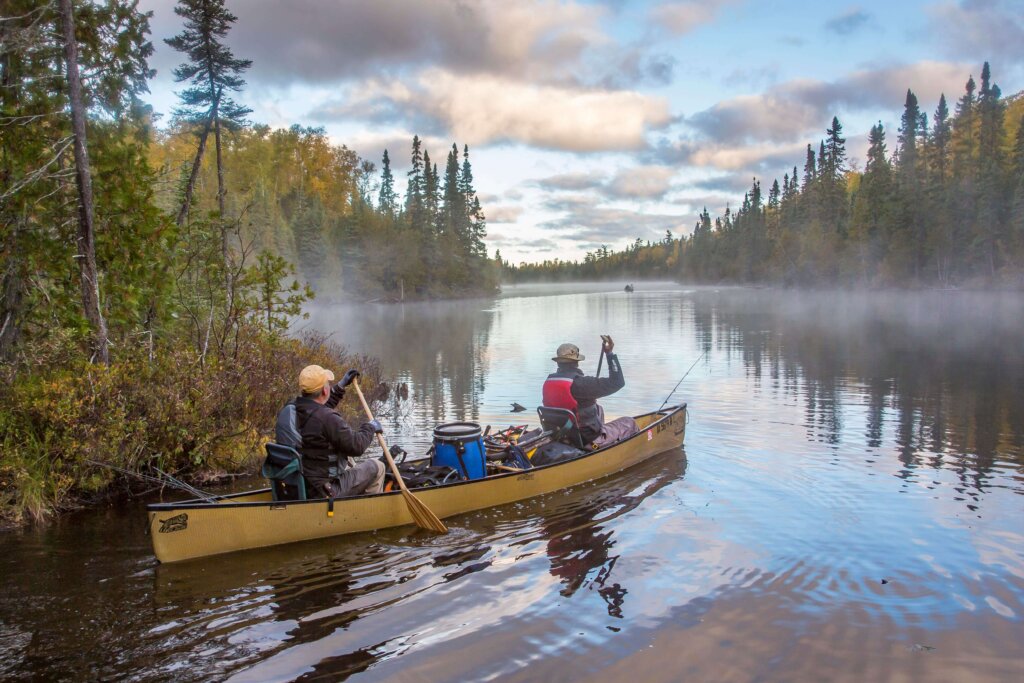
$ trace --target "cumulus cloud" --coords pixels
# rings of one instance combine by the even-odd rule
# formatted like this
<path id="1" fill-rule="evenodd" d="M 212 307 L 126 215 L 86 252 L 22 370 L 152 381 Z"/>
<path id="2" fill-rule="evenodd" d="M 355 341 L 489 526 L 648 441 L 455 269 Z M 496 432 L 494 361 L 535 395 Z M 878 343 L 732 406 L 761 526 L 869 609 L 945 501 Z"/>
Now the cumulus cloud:
<path id="1" fill-rule="evenodd" d="M 625 242 L 631 242 L 638 237 L 644 240 L 657 240 L 663 238 L 666 229 L 678 234 L 686 230 L 692 218 L 684 215 L 651 214 L 605 206 L 596 206 L 591 202 L 576 206 L 562 217 L 540 224 L 542 228 L 557 231 L 560 237 L 583 243 L 585 248 L 600 246 L 601 244 L 620 245 Z"/>
<path id="2" fill-rule="evenodd" d="M 1024 8 L 1019 0 L 962 0 L 958 2 L 942 2 L 930 9 L 931 19 L 930 26 L 939 43 L 951 56 L 979 61 L 993 60 L 993 66 L 1024 66 Z"/>
<path id="3" fill-rule="evenodd" d="M 458 140 L 474 145 L 503 142 L 516 142 L 538 147 L 577 152 L 628 150 L 643 148 L 647 130 L 665 125 L 671 120 L 666 100 L 632 92 L 539 85 L 520 81 L 512 81 L 488 74 L 465 75 L 434 69 L 406 81 L 374 79 L 363 84 L 353 98 L 345 102 L 319 107 L 313 114 L 320 120 L 361 118 L 374 121 L 382 111 L 385 120 L 392 121 L 396 112 L 414 111 L 432 120 Z"/>
<path id="4" fill-rule="evenodd" d="M 730 4 L 735 0 L 683 0 L 685 1 L 663 3 L 651 9 L 650 18 L 655 25 L 677 36 L 689 33 L 701 26 L 712 22 L 724 6 Z"/>
<path id="5" fill-rule="evenodd" d="M 590 51 L 614 49 L 616 43 L 600 27 L 609 10 L 601 6 L 571 1 L 554 3 L 543 0 L 477 0 L 473 2 L 409 2 L 405 0 L 334 0 L 328 3 L 321 0 L 247 0 L 230 5 L 238 19 L 227 39 L 238 57 L 255 59 L 250 79 L 287 86 L 297 81 L 316 84 L 336 83 L 383 73 L 398 74 L 429 65 L 463 73 L 496 73 L 518 78 L 539 78 L 554 81 L 568 79 L 589 82 L 584 58 Z M 172 60 L 174 54 L 161 41 L 180 30 L 180 20 L 170 10 L 175 0 L 143 0 L 142 8 L 155 10 L 153 30 L 158 61 Z"/>
<path id="6" fill-rule="evenodd" d="M 844 36 L 852 34 L 868 26 L 872 21 L 871 16 L 862 9 L 858 7 L 854 7 L 839 15 L 825 22 L 825 29 L 833 33 Z"/>
<path id="7" fill-rule="evenodd" d="M 602 188 L 607 180 L 604 174 L 594 171 L 582 172 L 559 174 L 536 180 L 535 184 L 542 189 L 550 191 L 565 190 L 575 191 Z"/>
<path id="8" fill-rule="evenodd" d="M 488 224 L 513 224 L 517 222 L 523 213 L 524 209 L 518 206 L 509 206 L 505 205 L 489 206 L 485 205 L 485 215 Z"/>
<path id="9" fill-rule="evenodd" d="M 810 131 L 825 128 L 839 108 L 856 111 L 877 108 L 894 108 L 902 105 L 907 88 L 912 89 L 922 103 L 936 101 L 942 92 L 958 92 L 970 71 L 966 65 L 947 62 L 924 61 L 916 63 L 875 69 L 858 70 L 832 82 L 807 79 L 790 80 L 773 87 L 761 95 L 742 96 L 723 101 L 688 118 L 687 123 L 706 139 L 727 144 L 739 144 L 766 140 L 779 143 L 800 139 Z"/>
<path id="10" fill-rule="evenodd" d="M 640 166 L 620 169 L 607 187 L 607 193 L 616 198 L 647 199 L 656 199 L 664 196 L 669 189 L 674 170 L 665 166 Z"/>

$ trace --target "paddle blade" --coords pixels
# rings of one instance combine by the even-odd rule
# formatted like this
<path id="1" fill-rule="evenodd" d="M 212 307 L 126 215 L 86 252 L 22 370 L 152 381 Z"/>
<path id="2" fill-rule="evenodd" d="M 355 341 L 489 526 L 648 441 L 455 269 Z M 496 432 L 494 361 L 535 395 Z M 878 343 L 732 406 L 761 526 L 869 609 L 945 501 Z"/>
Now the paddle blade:
<path id="1" fill-rule="evenodd" d="M 439 533 L 447 533 L 448 529 L 438 517 L 407 489 L 403 489 L 402 493 L 405 499 L 410 512 L 415 522 L 419 527 Z"/>

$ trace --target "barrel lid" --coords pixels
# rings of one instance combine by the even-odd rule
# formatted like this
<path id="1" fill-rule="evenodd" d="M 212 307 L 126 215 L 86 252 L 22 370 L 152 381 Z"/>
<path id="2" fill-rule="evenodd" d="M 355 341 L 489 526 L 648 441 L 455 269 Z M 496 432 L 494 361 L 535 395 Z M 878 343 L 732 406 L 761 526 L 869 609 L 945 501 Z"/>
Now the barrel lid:
<path id="1" fill-rule="evenodd" d="M 482 429 L 478 423 L 468 422 L 455 422 L 438 425 L 433 431 L 435 438 L 448 439 L 460 439 L 470 437 L 479 437 L 482 433 Z"/>

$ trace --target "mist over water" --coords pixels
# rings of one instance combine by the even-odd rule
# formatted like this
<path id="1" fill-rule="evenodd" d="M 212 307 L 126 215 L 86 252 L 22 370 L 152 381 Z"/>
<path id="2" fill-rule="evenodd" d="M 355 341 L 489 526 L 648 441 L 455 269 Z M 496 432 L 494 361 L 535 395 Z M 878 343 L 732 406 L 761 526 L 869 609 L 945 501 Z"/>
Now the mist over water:
<path id="1" fill-rule="evenodd" d="M 126 678 L 134 680 L 444 680 L 999 681 L 1020 679 L 1024 667 L 1024 302 L 1020 295 L 965 292 L 830 292 L 686 288 L 668 283 L 637 283 L 633 295 L 621 291 L 624 283 L 510 287 L 497 299 L 397 305 L 316 307 L 308 324 L 350 348 L 380 358 L 386 372 L 409 387 L 409 400 L 391 403 L 385 436 L 416 454 L 426 452 L 436 423 L 466 419 L 497 427 L 536 422 L 535 407 L 556 346 L 568 340 L 580 345 L 587 373 L 596 371 L 601 333 L 614 336 L 627 387 L 602 402 L 609 417 L 655 410 L 694 361 L 700 359 L 670 402 L 688 402 L 691 414 L 684 449 L 663 454 L 617 476 L 525 502 L 450 519 L 446 537 L 402 528 L 158 567 L 151 556 L 141 506 L 79 514 L 47 528 L 0 537 L 0 563 L 9 588 L 0 599 L 0 678 Z M 510 414 L 513 400 L 529 411 Z"/>

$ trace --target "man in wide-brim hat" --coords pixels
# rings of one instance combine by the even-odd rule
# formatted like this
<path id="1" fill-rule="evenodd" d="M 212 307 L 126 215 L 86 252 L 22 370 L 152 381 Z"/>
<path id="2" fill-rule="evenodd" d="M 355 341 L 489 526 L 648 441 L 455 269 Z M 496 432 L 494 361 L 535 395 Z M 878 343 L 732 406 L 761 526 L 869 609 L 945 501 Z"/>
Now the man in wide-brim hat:
<path id="1" fill-rule="evenodd" d="M 608 360 L 609 378 L 585 376 L 578 363 L 586 359 L 575 344 L 568 343 L 560 344 L 553 359 L 557 364 L 557 371 L 549 375 L 543 386 L 543 406 L 569 409 L 576 417 L 582 442 L 598 448 L 636 433 L 639 428 L 632 417 L 622 417 L 606 423 L 603 408 L 597 403 L 597 399 L 613 394 L 626 385 L 617 355 L 613 353 L 614 343 L 610 336 L 603 336 L 602 353 L 606 354 Z"/>

